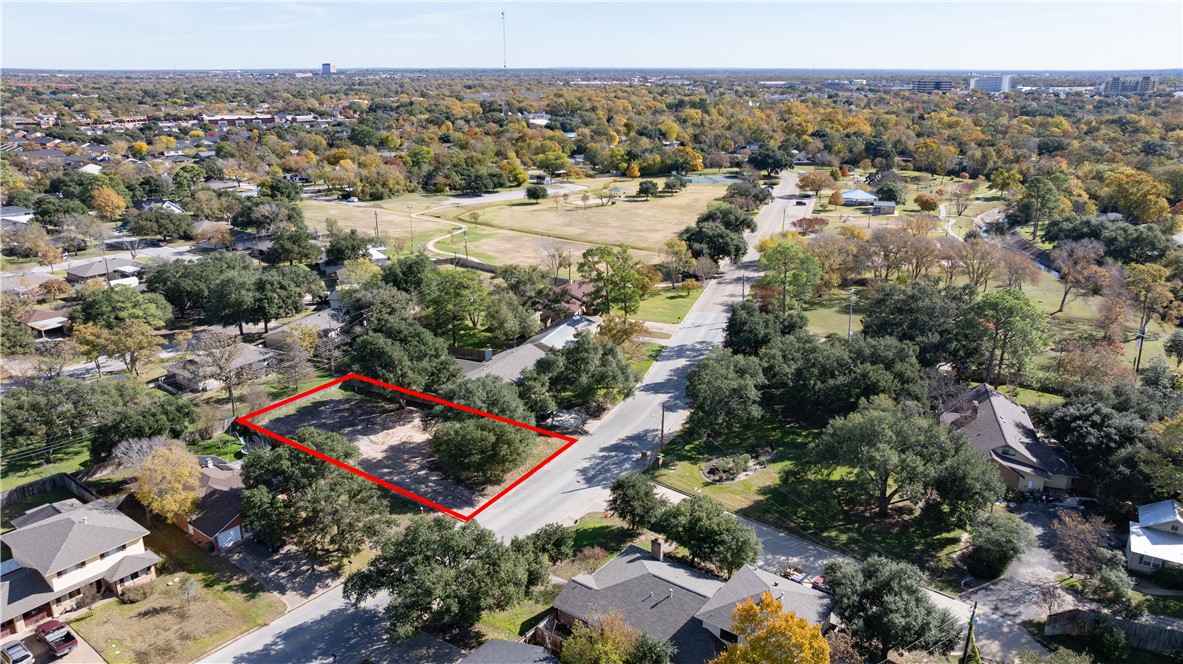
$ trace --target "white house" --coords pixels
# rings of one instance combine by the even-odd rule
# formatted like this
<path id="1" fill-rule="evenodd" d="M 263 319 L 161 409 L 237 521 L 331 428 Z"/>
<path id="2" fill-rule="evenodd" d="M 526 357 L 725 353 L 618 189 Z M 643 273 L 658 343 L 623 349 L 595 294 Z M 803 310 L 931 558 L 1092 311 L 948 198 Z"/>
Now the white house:
<path id="1" fill-rule="evenodd" d="M 1130 522 L 1126 554 L 1128 568 L 1135 571 L 1152 572 L 1166 566 L 1183 566 L 1183 507 L 1174 500 L 1165 500 L 1139 507 L 1139 522 Z"/>

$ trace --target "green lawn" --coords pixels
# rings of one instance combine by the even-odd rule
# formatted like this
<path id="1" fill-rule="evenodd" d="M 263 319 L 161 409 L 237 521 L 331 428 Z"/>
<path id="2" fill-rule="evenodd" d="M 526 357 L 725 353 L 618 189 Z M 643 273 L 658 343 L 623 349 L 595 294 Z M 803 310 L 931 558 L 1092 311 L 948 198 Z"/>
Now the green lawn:
<path id="1" fill-rule="evenodd" d="M 197 455 L 213 455 L 228 461 L 233 461 L 241 456 L 242 444 L 235 436 L 223 433 L 211 439 L 200 441 L 189 445 L 190 451 Z"/>
<path id="2" fill-rule="evenodd" d="M 11 460 L 0 459 L 4 463 L 0 468 L 0 490 L 6 490 L 62 472 L 72 473 L 90 465 L 89 440 L 83 439 L 60 447 L 54 452 L 52 464 L 45 464 L 43 455 L 30 456 L 24 455 L 19 459 Z"/>
<path id="3" fill-rule="evenodd" d="M 687 295 L 680 290 L 672 290 L 664 289 L 647 294 L 642 300 L 638 312 L 634 315 L 637 319 L 651 322 L 675 324 L 680 323 L 704 291 L 700 288 Z"/>
<path id="4" fill-rule="evenodd" d="M 652 535 L 646 531 L 638 532 L 632 531 L 619 519 L 601 512 L 591 512 L 581 517 L 577 523 L 569 527 L 574 532 L 574 542 L 575 558 L 552 566 L 551 573 L 561 578 L 569 579 L 576 575 L 593 572 L 607 562 L 630 544 L 647 548 Z"/>
<path id="5" fill-rule="evenodd" d="M 1149 595 L 1134 591 L 1133 595 L 1137 604 L 1149 614 L 1183 619 L 1183 597 L 1175 596 L 1167 596 Z"/>
<path id="6" fill-rule="evenodd" d="M 628 358 L 630 365 L 637 371 L 639 376 L 644 376 L 660 354 L 663 347 L 660 344 L 651 342 L 639 345 L 637 356 Z"/>
<path id="7" fill-rule="evenodd" d="M 532 593 L 530 597 L 504 610 L 484 614 L 477 626 L 478 630 L 490 639 L 496 638 L 515 641 L 524 636 L 527 631 L 541 621 L 551 609 L 554 600 L 562 589 L 560 585 L 549 585 Z"/>
<path id="8" fill-rule="evenodd" d="M 130 605 L 117 601 L 104 604 L 69 624 L 111 664 L 192 661 L 248 630 L 271 621 L 284 613 L 285 607 L 282 601 L 228 561 L 208 554 L 192 543 L 174 526 L 157 522 L 151 533 L 145 537 L 145 545 L 165 559 L 168 568 L 152 583 L 154 592 L 146 599 Z M 187 603 L 181 598 L 179 590 L 187 576 L 195 580 L 199 587 L 198 595 Z"/>
<path id="9" fill-rule="evenodd" d="M 802 463 L 807 446 L 820 432 L 769 419 L 749 425 L 712 443 L 684 431 L 666 447 L 667 466 L 655 474 L 655 481 L 686 493 L 700 492 L 718 500 L 731 510 L 825 545 L 847 555 L 863 557 L 878 553 L 913 562 L 923 567 L 936 587 L 953 588 L 956 581 L 949 555 L 960 547 L 962 532 L 928 524 L 913 515 L 911 505 L 897 505 L 888 519 L 875 517 L 862 507 L 868 502 L 856 493 L 840 471 L 830 478 L 810 475 Z M 700 473 L 700 464 L 712 458 L 756 452 L 766 446 L 774 450 L 767 467 L 742 480 L 725 483 L 710 483 Z"/>

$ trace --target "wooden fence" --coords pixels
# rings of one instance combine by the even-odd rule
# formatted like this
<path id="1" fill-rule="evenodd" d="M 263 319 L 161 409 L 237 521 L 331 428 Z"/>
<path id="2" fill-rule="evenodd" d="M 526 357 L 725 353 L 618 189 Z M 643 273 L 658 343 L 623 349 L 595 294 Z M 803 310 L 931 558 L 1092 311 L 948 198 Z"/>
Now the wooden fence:
<path id="1" fill-rule="evenodd" d="M 84 503 L 88 503 L 100 499 L 99 495 L 83 484 L 74 477 L 66 473 L 59 473 L 36 481 L 21 485 L 0 493 L 0 507 L 26 500 L 40 494 L 45 493 L 61 488 L 66 489 Z"/>
<path id="2" fill-rule="evenodd" d="M 1102 614 L 1096 611 L 1077 609 L 1073 609 L 1050 615 L 1047 620 L 1044 631 L 1045 635 L 1052 636 L 1059 635 L 1088 636 L 1104 621 L 1110 622 L 1126 634 L 1131 647 L 1175 657 L 1183 656 L 1183 621 L 1157 616 L 1151 616 L 1135 621 Z"/>

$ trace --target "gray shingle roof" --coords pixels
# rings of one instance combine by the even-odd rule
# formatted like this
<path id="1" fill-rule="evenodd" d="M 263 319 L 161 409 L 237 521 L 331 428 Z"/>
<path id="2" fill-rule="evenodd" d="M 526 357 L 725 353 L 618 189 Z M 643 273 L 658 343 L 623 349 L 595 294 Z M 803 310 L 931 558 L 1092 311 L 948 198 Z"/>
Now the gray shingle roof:
<path id="1" fill-rule="evenodd" d="M 1008 466 L 1016 465 L 1038 474 L 1078 477 L 1078 473 L 1072 464 L 1063 457 L 1057 449 L 1043 440 L 1036 431 L 1025 409 L 1002 395 L 989 385 L 984 383 L 965 392 L 949 407 L 942 413 L 941 422 L 964 431 L 977 451 L 993 457 Z M 993 449 L 1005 445 L 1038 462 L 1039 468 L 1034 468 L 1015 461 L 1022 461 L 992 453 Z M 977 405 L 976 414 L 972 406 L 975 401 Z"/>
<path id="2" fill-rule="evenodd" d="M 113 271 L 123 268 L 142 268 L 142 264 L 136 261 L 122 258 L 111 258 L 107 259 L 101 259 L 80 265 L 76 265 L 66 270 L 68 275 L 84 278 L 107 275 L 108 271 Z"/>
<path id="3" fill-rule="evenodd" d="M 5 534 L 4 540 L 18 559 L 47 577 L 59 571 L 122 545 L 142 538 L 148 531 L 104 501 L 96 502 L 52 516 Z"/>
<path id="4" fill-rule="evenodd" d="M 143 553 L 128 555 L 121 559 L 102 576 L 107 581 L 113 583 L 125 577 L 154 565 L 161 560 L 160 556 L 150 550 Z"/>
<path id="5" fill-rule="evenodd" d="M 705 621 L 730 629 L 733 613 L 737 603 L 750 599 L 758 601 L 761 594 L 767 591 L 780 601 L 784 612 L 791 612 L 815 625 L 821 625 L 829 620 L 835 601 L 833 597 L 803 585 L 749 566 L 743 566 L 731 578 L 699 611 L 695 616 Z"/>
<path id="6" fill-rule="evenodd" d="M 22 528 L 37 522 L 48 518 L 84 506 L 81 502 L 75 498 L 68 499 L 40 506 L 27 511 L 22 515 L 11 519 L 11 523 L 14 528 Z"/>
<path id="7" fill-rule="evenodd" d="M 540 646 L 497 639 L 491 639 L 462 660 L 463 664 L 558 664 L 559 660 L 552 655 L 545 649 Z"/>
<path id="8" fill-rule="evenodd" d="M 555 608 L 585 621 L 610 613 L 620 613 L 627 625 L 661 639 L 669 640 L 679 649 L 674 661 L 680 664 L 695 664 L 709 660 L 716 654 L 717 642 L 695 617 L 710 597 L 723 586 L 723 582 L 676 563 L 652 560 L 648 551 L 631 545 L 611 561 L 592 574 L 576 576 L 562 590 L 554 603 Z"/>

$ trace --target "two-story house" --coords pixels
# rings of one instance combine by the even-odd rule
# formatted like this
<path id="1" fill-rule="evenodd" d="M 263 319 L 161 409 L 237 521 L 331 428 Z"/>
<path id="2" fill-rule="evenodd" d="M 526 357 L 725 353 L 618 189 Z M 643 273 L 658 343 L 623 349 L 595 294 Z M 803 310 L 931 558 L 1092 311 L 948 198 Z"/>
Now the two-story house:
<path id="1" fill-rule="evenodd" d="M 988 384 L 984 383 L 965 392 L 940 414 L 940 420 L 943 425 L 963 432 L 978 452 L 995 462 L 1007 487 L 1020 491 L 1068 490 L 1078 473 L 1061 449 L 1041 437 L 1035 429 L 1025 409 L 1001 394 Z"/>
<path id="2" fill-rule="evenodd" d="M 154 565 L 162 559 L 144 547 L 143 538 L 149 532 L 105 501 L 97 501 L 84 505 L 75 498 L 35 508 L 11 520 L 16 529 L 4 534 L 3 541 L 10 548 L 13 558 L 5 562 L 0 577 L 0 615 L 5 619 L 0 626 L 0 637 L 20 632 L 45 620 L 76 608 L 78 600 L 89 587 L 100 593 L 107 591 L 118 593 L 130 586 L 149 582 L 156 577 Z"/>
<path id="3" fill-rule="evenodd" d="M 1165 500 L 1139 507 L 1138 522 L 1130 522 L 1126 553 L 1127 567 L 1131 570 L 1149 573 L 1166 566 L 1183 567 L 1183 507 L 1176 500 Z"/>

